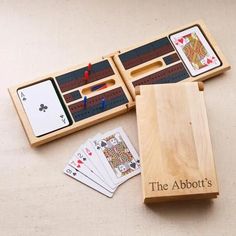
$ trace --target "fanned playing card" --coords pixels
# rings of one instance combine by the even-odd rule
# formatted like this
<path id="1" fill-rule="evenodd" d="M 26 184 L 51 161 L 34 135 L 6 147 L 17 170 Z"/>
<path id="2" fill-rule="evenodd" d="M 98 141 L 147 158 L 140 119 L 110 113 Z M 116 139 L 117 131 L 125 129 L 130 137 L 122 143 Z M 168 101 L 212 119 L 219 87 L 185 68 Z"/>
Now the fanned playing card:
<path id="1" fill-rule="evenodd" d="M 109 192 L 109 191 L 102 187 L 98 184 L 84 175 L 75 168 L 69 165 L 67 165 L 64 170 L 64 173 L 69 176 L 86 185 L 92 188 L 108 197 L 112 197 L 113 195 L 113 193 Z"/>
<path id="2" fill-rule="evenodd" d="M 96 174 L 96 170 L 93 168 L 88 168 L 91 167 L 87 161 L 87 158 L 81 149 L 79 149 L 72 158 L 69 163 L 69 165 L 73 166 L 75 168 L 90 179 L 92 180 L 102 187 L 111 192 L 114 192 L 115 190 L 109 187 L 100 176 Z"/>
<path id="3" fill-rule="evenodd" d="M 102 177 L 103 180 L 107 183 L 110 188 L 115 189 L 117 188 L 117 184 L 114 183 L 110 177 L 106 169 L 103 165 L 99 156 L 98 155 L 91 142 L 92 142 L 92 140 L 88 140 L 83 146 L 82 144 L 82 148 L 87 157 L 92 163 L 95 168 L 96 168 L 98 175 Z M 96 139 L 101 135 L 97 135 L 93 138 Z"/>
<path id="4" fill-rule="evenodd" d="M 104 134 L 98 139 L 93 140 L 93 144 L 96 148 L 96 150 L 100 157 L 103 164 L 110 176 L 113 182 L 117 184 L 121 184 L 128 179 L 140 173 L 140 164 L 138 155 L 122 128 L 118 128 Z"/>
<path id="5" fill-rule="evenodd" d="M 80 147 L 74 154 L 64 170 L 64 173 L 96 190 L 101 193 L 111 198 L 119 185 L 130 178 L 140 173 L 140 166 L 139 157 L 137 153 L 122 128 L 117 128 L 106 133 L 97 135 L 80 146 Z"/>

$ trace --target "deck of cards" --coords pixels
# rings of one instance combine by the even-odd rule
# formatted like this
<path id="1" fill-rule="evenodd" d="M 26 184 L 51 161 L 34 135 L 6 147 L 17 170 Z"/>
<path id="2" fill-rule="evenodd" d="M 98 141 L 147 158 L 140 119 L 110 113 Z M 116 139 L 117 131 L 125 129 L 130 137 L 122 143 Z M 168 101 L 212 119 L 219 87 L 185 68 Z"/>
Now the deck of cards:
<path id="1" fill-rule="evenodd" d="M 171 35 L 170 38 L 179 54 L 183 60 L 189 71 L 193 77 L 201 74 L 215 68 L 220 66 L 221 62 L 212 48 L 198 26 L 194 26 L 185 30 Z"/>
<path id="2" fill-rule="evenodd" d="M 74 154 L 64 170 L 65 174 L 103 194 L 108 197 L 112 197 L 118 186 L 132 177 L 140 173 L 140 163 L 139 156 L 122 128 L 117 128 L 104 134 L 98 134 L 94 137 L 88 140 L 83 144 L 79 148 Z"/>

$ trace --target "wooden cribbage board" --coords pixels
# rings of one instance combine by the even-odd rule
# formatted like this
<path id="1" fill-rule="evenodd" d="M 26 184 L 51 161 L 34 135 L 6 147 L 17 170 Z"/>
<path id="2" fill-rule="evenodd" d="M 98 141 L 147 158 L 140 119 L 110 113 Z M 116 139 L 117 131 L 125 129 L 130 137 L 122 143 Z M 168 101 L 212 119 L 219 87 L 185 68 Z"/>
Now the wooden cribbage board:
<path id="1" fill-rule="evenodd" d="M 92 65 L 92 69 L 89 80 L 84 79 L 84 73 L 87 69 L 87 65 L 85 64 L 74 67 L 62 72 L 49 75 L 40 79 L 25 83 L 9 89 L 9 91 L 13 100 L 19 116 L 28 137 L 29 141 L 32 146 L 37 146 L 89 126 L 123 113 L 135 106 L 133 100 L 118 72 L 114 63 L 111 58 L 105 58 L 102 59 L 91 61 Z M 30 124 L 19 97 L 17 93 L 18 89 L 26 87 L 46 81 L 47 80 L 51 80 L 63 106 L 68 119 L 70 121 L 70 125 L 68 126 L 41 136 L 37 137 L 35 135 Z M 107 88 L 96 91 L 91 91 L 92 86 L 107 83 Z M 105 98 L 106 104 L 104 110 L 101 106 L 101 100 Z M 87 98 L 86 108 L 83 101 L 85 95 Z"/>
<path id="2" fill-rule="evenodd" d="M 190 81 L 202 81 L 228 70 L 230 66 L 203 22 L 200 20 L 190 24 L 163 34 L 157 38 L 147 42 L 129 48 L 125 50 L 120 50 L 118 54 L 114 56 L 114 60 L 133 98 L 135 99 L 135 87 L 140 85 L 149 84 L 153 84 L 172 83 Z M 193 27 L 197 27 L 202 34 L 206 41 L 213 50 L 213 51 L 219 59 L 219 64 L 214 68 L 199 74 L 193 74 L 189 69 L 190 66 L 186 65 L 185 61 L 177 51 L 175 44 L 170 38 L 179 32 L 193 28 Z M 194 50 L 190 52 L 190 56 L 194 58 L 197 63 L 202 63 L 197 61 L 199 51 L 202 50 L 198 40 L 195 40 Z"/>
<path id="3" fill-rule="evenodd" d="M 143 198 L 145 203 L 158 202 L 182 199 L 215 198 L 219 193 L 210 137 L 208 122 L 203 93 L 204 87 L 202 82 L 184 83 L 153 85 L 141 86 L 136 88 L 136 108 L 138 129 L 140 156 L 142 169 L 142 180 Z"/>
<path id="4" fill-rule="evenodd" d="M 28 137 L 29 141 L 32 146 L 38 146 L 45 143 L 79 130 L 105 120 L 126 112 L 135 107 L 135 92 L 134 88 L 139 85 L 148 84 L 170 83 L 203 80 L 207 79 L 221 73 L 230 68 L 229 64 L 226 60 L 202 21 L 198 21 L 162 35 L 155 39 L 125 50 L 121 50 L 113 53 L 101 59 L 90 61 L 92 65 L 92 70 L 88 80 L 85 80 L 84 73 L 87 68 L 88 63 L 71 68 L 61 72 L 48 75 L 33 81 L 28 82 L 13 87 L 9 89 L 10 94 L 24 128 Z M 28 87 L 46 80 L 50 80 L 53 84 L 62 106 L 69 121 L 69 125 L 60 129 L 57 129 L 43 135 L 37 136 L 34 133 L 17 91 L 20 89 Z M 186 65 L 170 40 L 170 36 L 176 33 L 187 29 L 196 26 L 199 28 L 219 60 L 220 65 L 196 76 L 192 76 Z M 107 84 L 106 88 L 96 91 L 91 91 L 92 87 L 103 83 Z M 101 109 L 101 100 L 105 98 L 106 104 L 105 108 Z M 87 99 L 87 104 L 85 109 L 83 100 L 86 95 Z"/>

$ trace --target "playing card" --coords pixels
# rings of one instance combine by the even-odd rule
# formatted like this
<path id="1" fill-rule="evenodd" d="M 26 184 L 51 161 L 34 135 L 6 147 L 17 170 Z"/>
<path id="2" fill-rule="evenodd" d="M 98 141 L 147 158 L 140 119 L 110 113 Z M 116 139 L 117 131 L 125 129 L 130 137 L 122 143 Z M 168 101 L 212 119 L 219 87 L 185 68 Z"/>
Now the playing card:
<path id="1" fill-rule="evenodd" d="M 103 164 L 102 165 L 101 159 L 98 155 L 92 144 L 92 139 L 89 139 L 83 146 L 82 144 L 82 148 L 84 152 L 88 158 L 92 163 L 92 165 L 96 168 L 98 175 L 102 177 L 103 180 L 107 183 L 110 188 L 115 189 L 117 188 L 117 184 L 113 183 L 112 180 Z M 95 140 L 101 136 L 99 135 L 98 135 L 94 137 Z"/>
<path id="2" fill-rule="evenodd" d="M 200 74 L 208 71 L 221 65 L 221 62 L 203 34 L 198 26 L 194 26 L 183 31 L 170 35 L 170 39 L 190 72 L 192 76 L 196 76 Z"/>
<path id="3" fill-rule="evenodd" d="M 122 128 L 118 128 L 104 134 L 98 139 L 93 139 L 92 143 L 95 147 L 98 154 L 103 164 L 106 169 L 112 180 L 116 184 L 120 184 L 132 177 L 140 173 L 140 163 L 138 155 Z"/>
<path id="4" fill-rule="evenodd" d="M 103 177 L 102 176 L 98 171 L 96 167 L 95 165 L 94 167 L 94 165 L 90 159 L 86 154 L 83 149 L 83 145 L 82 144 L 77 152 L 76 151 L 74 155 L 77 156 L 78 160 L 84 161 L 83 162 L 85 166 L 86 166 L 95 174 L 101 179 L 104 181 Z M 83 156 L 82 154 L 83 152 Z"/>
<path id="5" fill-rule="evenodd" d="M 32 128 L 33 132 L 36 137 L 40 136 L 70 125 L 70 123 L 63 108 L 51 80 L 47 80 L 21 89 L 20 88 L 17 92 L 27 116 L 27 117 Z"/>
<path id="6" fill-rule="evenodd" d="M 96 174 L 94 168 L 90 169 L 88 166 L 87 158 L 84 152 L 80 149 L 78 149 L 78 151 L 74 154 L 72 158 L 69 162 L 69 164 L 78 170 L 83 174 L 85 175 L 93 181 L 100 185 L 102 187 L 111 192 L 113 192 L 116 190 L 111 188 L 106 184 L 103 179 L 102 179 L 97 175 Z"/>
<path id="7" fill-rule="evenodd" d="M 90 187 L 107 196 L 108 197 L 112 197 L 113 195 L 114 194 L 108 191 L 104 188 L 99 185 L 84 175 L 79 171 L 73 167 L 69 165 L 67 165 L 64 170 L 64 172 L 65 174 Z"/>

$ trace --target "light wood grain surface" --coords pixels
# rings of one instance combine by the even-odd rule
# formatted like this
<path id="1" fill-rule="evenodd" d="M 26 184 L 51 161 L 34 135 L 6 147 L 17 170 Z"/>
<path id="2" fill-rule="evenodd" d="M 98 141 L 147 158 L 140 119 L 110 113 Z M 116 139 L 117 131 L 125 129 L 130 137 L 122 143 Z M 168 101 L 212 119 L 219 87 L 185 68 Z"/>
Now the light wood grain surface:
<path id="1" fill-rule="evenodd" d="M 18 95 L 18 89 L 27 86 L 37 83 L 46 79 L 50 78 L 54 81 L 68 111 L 69 111 L 69 104 L 64 99 L 63 94 L 60 90 L 58 85 L 54 79 L 59 75 L 65 74 L 74 70 L 76 70 L 86 66 L 89 64 L 78 65 L 72 68 L 64 70 L 65 71 L 43 76 L 42 78 L 31 81 L 27 81 L 23 84 L 13 86 L 8 89 L 14 105 L 21 121 L 23 127 L 28 138 L 29 142 L 32 147 L 36 147 L 51 141 L 62 137 L 98 123 L 111 118 L 118 115 L 128 112 L 129 109 L 133 109 L 135 104 L 125 84 L 120 76 L 114 63 L 110 57 L 103 59 L 109 61 L 109 64 L 114 72 L 114 74 L 110 76 L 106 77 L 98 82 L 107 82 L 109 80 L 114 80 L 114 85 L 107 88 L 105 91 L 106 92 L 116 88 L 121 87 L 128 100 L 127 104 L 122 105 L 114 108 L 112 110 L 108 110 L 98 114 L 95 116 L 91 116 L 78 122 L 74 122 L 72 118 L 72 124 L 62 129 L 57 130 L 53 132 L 37 137 L 35 136 L 33 131 Z M 91 88 L 86 85 L 77 88 L 83 96 L 83 90 L 87 88 L 88 90 Z M 90 61 L 93 64 L 103 61 L 100 57 L 99 59 Z M 96 91 L 94 96 L 100 94 L 104 93 L 104 90 L 100 91 Z M 88 86 L 95 85 L 97 82 L 95 81 Z M 82 97 L 74 102 L 82 101 Z M 88 99 L 92 94 L 87 94 Z"/>
<path id="2" fill-rule="evenodd" d="M 0 76 L 1 81 L 0 92 L 0 211 L 0 235 L 46 235 L 168 235 L 236 235 L 236 206 L 236 102 L 236 75 L 235 71 L 236 57 L 235 31 L 236 25 L 236 1 L 229 1 L 110 1 L 16 1 L 2 1 L 0 3 L 0 26 L 1 30 L 0 61 L 1 65 Z M 220 195 L 217 200 L 211 201 L 176 202 L 148 207 L 142 203 L 141 178 L 137 176 L 120 187 L 111 200 L 64 175 L 62 171 L 70 157 L 80 144 L 93 135 L 120 126 L 124 128 L 136 148 L 138 148 L 136 117 L 133 111 L 48 144 L 36 149 L 30 147 L 7 90 L 8 87 L 49 74 L 109 53 L 121 48 L 125 48 L 153 38 L 162 33 L 200 18 L 203 19 L 214 38 L 233 68 L 222 76 L 209 80 L 205 84 L 205 98 L 214 155 L 219 183 Z"/>
<path id="3" fill-rule="evenodd" d="M 136 109 L 140 155 L 142 170 L 142 183 L 143 199 L 145 203 L 169 201 L 179 199 L 189 199 L 217 197 L 218 191 L 218 186 L 210 137 L 203 91 L 204 87 L 202 82 L 187 82 L 181 83 L 140 86 L 138 95 L 136 97 Z"/>
<path id="4" fill-rule="evenodd" d="M 198 25 L 200 27 L 210 44 L 214 49 L 218 57 L 220 58 L 222 65 L 219 67 L 193 77 L 190 72 L 188 79 L 187 78 L 178 82 L 195 81 L 204 81 L 230 69 L 230 65 L 219 47 L 209 31 L 203 20 L 200 19 L 178 27 L 173 28 L 167 32 L 167 31 L 160 34 L 154 39 L 150 40 L 147 42 L 141 42 L 138 44 L 132 46 L 127 49 L 120 49 L 118 53 L 114 56 L 114 60 L 131 94 L 135 98 L 135 90 L 133 82 L 137 81 L 147 76 L 179 63 L 179 60 L 167 66 L 164 61 L 164 56 L 173 54 L 176 50 L 163 55 L 143 63 L 135 66 L 128 69 L 125 69 L 119 56 L 126 52 L 152 42 L 155 40 L 159 40 L 165 37 L 169 37 L 176 32 Z"/>

